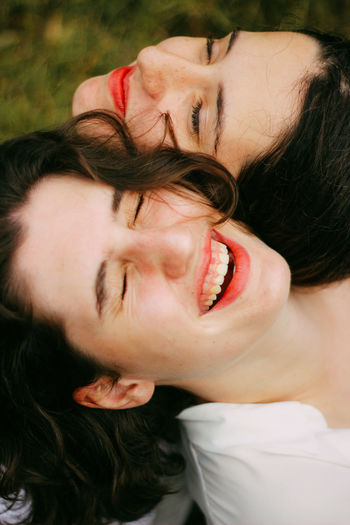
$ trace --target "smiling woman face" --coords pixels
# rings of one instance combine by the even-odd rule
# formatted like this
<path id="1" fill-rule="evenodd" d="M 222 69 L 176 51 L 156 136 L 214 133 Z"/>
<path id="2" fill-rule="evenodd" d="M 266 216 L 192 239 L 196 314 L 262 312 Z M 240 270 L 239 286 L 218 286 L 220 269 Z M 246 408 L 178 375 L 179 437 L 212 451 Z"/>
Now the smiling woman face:
<path id="1" fill-rule="evenodd" d="M 275 252 L 231 221 L 213 227 L 215 212 L 199 201 L 164 191 L 151 195 L 146 194 L 143 201 L 135 193 L 125 193 L 119 202 L 114 196 L 113 188 L 100 183 L 69 177 L 50 176 L 41 181 L 31 192 L 29 200 L 19 212 L 19 219 L 25 228 L 25 236 L 15 258 L 15 272 L 26 284 L 36 313 L 52 316 L 62 322 L 67 337 L 75 345 L 104 365 L 120 371 L 123 376 L 148 379 L 158 384 L 170 384 L 196 377 L 204 377 L 229 366 L 252 346 L 275 322 L 289 297 L 290 275 L 286 262 Z M 224 294 L 219 296 L 220 285 Z"/>
<path id="2" fill-rule="evenodd" d="M 90 109 L 106 109 L 113 110 L 126 119 L 134 135 L 142 145 L 148 146 L 159 142 L 163 136 L 164 122 L 158 117 L 166 112 L 170 115 L 179 147 L 187 150 L 204 152 L 215 156 L 234 173 L 248 160 L 269 148 L 297 118 L 303 95 L 304 79 L 317 72 L 320 48 L 315 39 L 299 33 L 283 32 L 270 32 L 258 33 L 241 31 L 232 33 L 220 40 L 207 40 L 203 38 L 177 37 L 165 40 L 156 46 L 148 47 L 141 50 L 132 66 L 120 68 L 106 75 L 90 78 L 78 87 L 73 100 L 73 113 L 77 114 Z"/>

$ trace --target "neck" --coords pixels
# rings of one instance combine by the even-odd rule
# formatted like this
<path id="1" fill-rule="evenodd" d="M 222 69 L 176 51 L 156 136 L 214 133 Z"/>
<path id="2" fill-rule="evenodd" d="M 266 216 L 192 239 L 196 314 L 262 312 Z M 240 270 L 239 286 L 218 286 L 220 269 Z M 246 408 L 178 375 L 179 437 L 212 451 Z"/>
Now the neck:
<path id="1" fill-rule="evenodd" d="M 285 307 L 271 329 L 242 356 L 219 374 L 185 381 L 180 384 L 174 385 L 187 389 L 203 400 L 210 401 L 238 403 L 262 403 L 282 401 L 297 401 L 310 404 L 319 409 L 332 427 L 350 427 L 350 410 L 344 400 L 350 397 L 350 349 L 348 343 L 350 339 L 350 325 L 347 314 L 350 304 L 350 281 L 346 280 L 323 288 L 293 289 Z"/>

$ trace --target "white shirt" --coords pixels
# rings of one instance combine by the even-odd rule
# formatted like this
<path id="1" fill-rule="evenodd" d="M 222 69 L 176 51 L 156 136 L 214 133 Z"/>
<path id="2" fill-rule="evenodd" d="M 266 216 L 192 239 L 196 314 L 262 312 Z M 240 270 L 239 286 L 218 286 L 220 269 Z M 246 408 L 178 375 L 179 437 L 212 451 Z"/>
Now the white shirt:
<path id="1" fill-rule="evenodd" d="M 187 463 L 187 481 L 188 489 L 201 508 L 209 525 L 350 525 L 350 429 L 330 429 L 321 413 L 314 407 L 296 402 L 282 402 L 267 404 L 244 404 L 210 403 L 191 407 L 181 412 L 179 416 L 183 429 L 183 450 Z"/>

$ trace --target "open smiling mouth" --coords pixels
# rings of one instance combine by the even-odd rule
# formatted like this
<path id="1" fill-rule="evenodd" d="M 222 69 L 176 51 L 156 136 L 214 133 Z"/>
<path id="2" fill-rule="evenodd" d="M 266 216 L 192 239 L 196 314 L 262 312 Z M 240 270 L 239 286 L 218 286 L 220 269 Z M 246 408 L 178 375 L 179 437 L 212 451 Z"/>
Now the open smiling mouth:
<path id="1" fill-rule="evenodd" d="M 200 313 L 202 314 L 211 309 L 218 303 L 223 296 L 235 273 L 235 266 L 233 254 L 229 248 L 224 244 L 211 238 L 211 257 L 208 271 L 204 279 L 200 299 Z"/>

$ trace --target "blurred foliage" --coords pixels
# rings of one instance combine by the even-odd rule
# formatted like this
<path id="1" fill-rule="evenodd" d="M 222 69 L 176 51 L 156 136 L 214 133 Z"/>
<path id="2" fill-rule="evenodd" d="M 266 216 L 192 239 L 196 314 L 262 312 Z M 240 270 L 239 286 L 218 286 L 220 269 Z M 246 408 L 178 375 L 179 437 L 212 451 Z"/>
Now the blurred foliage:
<path id="1" fill-rule="evenodd" d="M 61 122 L 70 116 L 71 99 L 75 87 L 87 77 L 103 73 L 132 61 L 140 48 L 173 35 L 209 35 L 222 36 L 238 25 L 246 29 L 258 29 L 312 27 L 350 37 L 350 0 L 2 0 L 0 7 L 0 62 L 1 68 L 0 91 L 0 139 L 38 128 L 45 128 Z"/>

